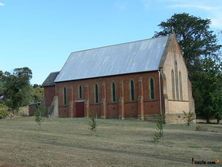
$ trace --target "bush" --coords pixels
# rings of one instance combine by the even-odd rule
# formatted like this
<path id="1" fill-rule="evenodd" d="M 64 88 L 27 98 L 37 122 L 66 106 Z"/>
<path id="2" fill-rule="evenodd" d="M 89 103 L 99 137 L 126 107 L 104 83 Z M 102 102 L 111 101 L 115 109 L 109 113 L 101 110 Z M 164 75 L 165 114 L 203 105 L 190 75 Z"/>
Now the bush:
<path id="1" fill-rule="evenodd" d="M 6 118 L 9 114 L 9 112 L 7 110 L 9 109 L 5 106 L 6 105 L 0 104 L 0 119 Z"/>
<path id="2" fill-rule="evenodd" d="M 37 105 L 37 107 L 35 113 L 35 120 L 38 125 L 41 126 L 42 120 L 43 122 L 43 117 L 46 116 L 46 111 L 47 111 L 45 107 L 41 105 Z"/>
<path id="3" fill-rule="evenodd" d="M 187 113 L 183 111 L 185 120 L 188 127 L 189 125 L 190 127 L 190 123 L 191 124 L 194 119 L 195 121 L 195 116 L 193 112 L 190 111 Z"/>

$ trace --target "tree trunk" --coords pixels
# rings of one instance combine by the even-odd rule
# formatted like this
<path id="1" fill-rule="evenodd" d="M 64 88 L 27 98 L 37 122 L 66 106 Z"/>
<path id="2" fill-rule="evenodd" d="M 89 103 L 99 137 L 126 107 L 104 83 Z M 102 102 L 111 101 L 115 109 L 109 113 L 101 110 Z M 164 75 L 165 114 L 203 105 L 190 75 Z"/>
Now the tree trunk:
<path id="1" fill-rule="evenodd" d="M 220 120 L 221 119 L 217 118 L 217 124 L 220 124 Z"/>
<path id="2" fill-rule="evenodd" d="M 206 119 L 207 122 L 205 123 L 209 124 L 210 122 L 210 118 L 206 118 Z"/>

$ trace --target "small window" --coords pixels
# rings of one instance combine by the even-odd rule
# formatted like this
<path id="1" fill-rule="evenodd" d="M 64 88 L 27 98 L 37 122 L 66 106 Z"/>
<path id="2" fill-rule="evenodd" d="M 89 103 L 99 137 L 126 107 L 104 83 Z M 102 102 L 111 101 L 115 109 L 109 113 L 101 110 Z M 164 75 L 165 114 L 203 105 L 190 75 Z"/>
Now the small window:
<path id="1" fill-rule="evenodd" d="M 80 84 L 78 91 L 79 100 L 80 99 L 84 98 L 83 97 L 83 88 Z"/>
<path id="2" fill-rule="evenodd" d="M 178 65 L 176 60 L 175 63 L 175 74 L 176 88 L 176 99 L 179 100 L 179 89 L 178 76 Z"/>
<path id="3" fill-rule="evenodd" d="M 63 95 L 64 105 L 67 105 L 67 88 L 65 86 L 63 90 Z"/>
<path id="4" fill-rule="evenodd" d="M 154 83 L 154 79 L 152 78 L 150 78 L 149 83 L 149 95 L 150 99 L 154 99 L 155 97 Z"/>
<path id="5" fill-rule="evenodd" d="M 132 101 L 136 100 L 135 99 L 135 87 L 134 82 L 132 79 L 130 82 L 130 96 Z"/>
<path id="6" fill-rule="evenodd" d="M 96 83 L 95 88 L 95 103 L 98 103 L 99 101 L 99 94 L 98 85 Z"/>
<path id="7" fill-rule="evenodd" d="M 113 82 L 111 87 L 112 87 L 111 91 L 112 89 L 112 102 L 116 102 L 116 98 L 117 100 L 116 95 L 116 86 L 114 82 Z"/>
<path id="8" fill-rule="evenodd" d="M 182 83 L 182 79 L 181 72 L 179 70 L 179 75 L 180 89 L 180 100 L 183 100 L 183 96 Z"/>
<path id="9" fill-rule="evenodd" d="M 172 97 L 174 101 L 175 98 L 175 82 L 174 75 L 174 71 L 172 69 L 171 73 L 171 77 L 172 81 L 171 80 L 172 84 Z"/>

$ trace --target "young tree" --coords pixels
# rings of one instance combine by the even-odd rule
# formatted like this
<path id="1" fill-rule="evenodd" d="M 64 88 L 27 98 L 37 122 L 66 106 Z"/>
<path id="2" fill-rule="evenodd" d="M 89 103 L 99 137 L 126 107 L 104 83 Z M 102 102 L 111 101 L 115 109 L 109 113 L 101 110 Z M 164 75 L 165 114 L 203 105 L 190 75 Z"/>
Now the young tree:
<path id="1" fill-rule="evenodd" d="M 156 143 L 158 143 L 163 136 L 163 131 L 164 119 L 163 115 L 159 115 L 157 121 L 156 126 L 156 130 L 153 135 L 153 141 Z"/>
<path id="2" fill-rule="evenodd" d="M 187 113 L 183 111 L 185 120 L 188 127 L 189 125 L 190 127 L 190 123 L 191 124 L 194 119 L 195 121 L 194 113 L 190 111 Z"/>
<path id="3" fill-rule="evenodd" d="M 96 113 L 93 111 L 92 110 L 89 114 L 89 128 L 92 132 L 96 132 L 97 125 L 96 120 Z"/>
<path id="4" fill-rule="evenodd" d="M 43 121 L 43 117 L 47 116 L 47 109 L 41 104 L 37 104 L 36 107 L 37 107 L 35 113 L 35 120 L 37 124 L 41 127 L 42 121 Z"/>

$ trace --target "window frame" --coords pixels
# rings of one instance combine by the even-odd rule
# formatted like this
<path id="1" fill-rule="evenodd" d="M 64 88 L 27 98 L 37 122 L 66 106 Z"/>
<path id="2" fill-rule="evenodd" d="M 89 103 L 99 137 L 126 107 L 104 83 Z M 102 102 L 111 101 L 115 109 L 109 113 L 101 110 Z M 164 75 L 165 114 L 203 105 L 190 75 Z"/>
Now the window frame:
<path id="1" fill-rule="evenodd" d="M 84 95 L 83 91 L 84 93 L 83 88 L 83 87 L 84 86 L 80 85 L 78 87 L 78 97 L 79 99 L 83 99 L 83 93 Z"/>
<path id="2" fill-rule="evenodd" d="M 183 100 L 183 85 L 182 78 L 181 71 L 179 71 L 179 78 L 180 92 L 180 100 Z"/>
<path id="3" fill-rule="evenodd" d="M 67 88 L 65 86 L 63 89 L 63 102 L 64 106 L 67 106 Z"/>
<path id="4" fill-rule="evenodd" d="M 94 85 L 94 100 L 95 104 L 98 104 L 99 102 L 99 87 L 97 83 Z"/>
<path id="5" fill-rule="evenodd" d="M 131 101 L 135 101 L 135 83 L 133 79 L 131 79 L 129 83 L 130 90 L 129 88 L 130 92 L 130 99 Z"/>
<path id="6" fill-rule="evenodd" d="M 180 96 L 179 98 L 179 87 L 178 74 L 178 64 L 176 59 L 174 63 L 175 67 L 175 86 L 176 92 L 175 90 L 176 93 L 175 94 L 176 100 L 179 100 Z"/>
<path id="7" fill-rule="evenodd" d="M 171 75 L 172 89 L 172 98 L 174 101 L 176 96 L 175 91 L 175 74 L 173 68 L 171 71 Z"/>
<path id="8" fill-rule="evenodd" d="M 113 103 L 117 102 L 117 96 L 116 87 L 116 83 L 113 81 L 111 84 L 111 100 Z"/>
<path id="9" fill-rule="evenodd" d="M 153 77 L 150 77 L 149 80 L 149 99 L 151 100 L 155 100 L 155 81 Z M 152 82 L 153 87 L 151 89 L 151 80 Z"/>

